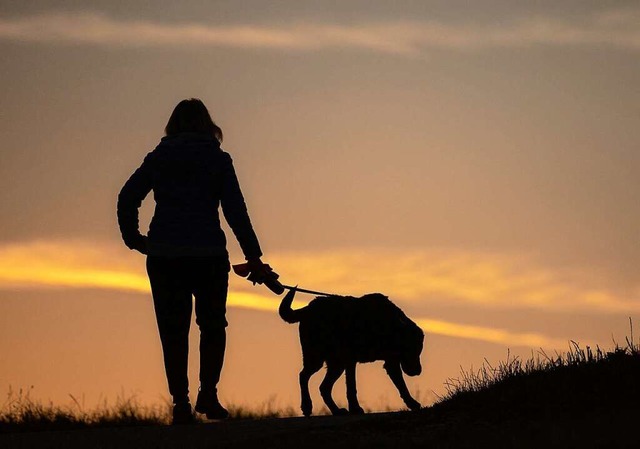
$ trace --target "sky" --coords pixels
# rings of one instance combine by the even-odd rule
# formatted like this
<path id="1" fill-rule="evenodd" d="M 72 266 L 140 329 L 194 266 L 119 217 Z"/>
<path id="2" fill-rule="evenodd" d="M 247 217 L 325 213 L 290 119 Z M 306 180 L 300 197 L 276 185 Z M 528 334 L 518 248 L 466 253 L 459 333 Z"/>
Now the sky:
<path id="1" fill-rule="evenodd" d="M 88 405 L 133 396 L 150 405 L 167 397 L 159 343 L 142 255 L 129 251 L 121 242 L 114 208 L 119 189 L 159 140 L 172 109 L 182 98 L 201 97 L 224 132 L 223 148 L 232 155 L 264 256 L 286 283 L 349 296 L 383 291 L 426 331 L 422 376 L 409 380 L 410 389 L 428 404 L 445 392 L 444 382 L 484 363 L 566 350 L 571 342 L 609 348 L 629 335 L 629 318 L 639 320 L 640 298 L 637 194 L 640 190 L 640 6 L 635 1 L 341 1 L 229 1 L 137 2 L 111 1 L 0 1 L 0 119 L 0 390 L 30 390 L 32 397 L 63 404 L 73 395 Z M 277 317 L 278 297 L 239 278 L 232 278 L 228 300 L 229 344 L 220 389 L 222 401 L 256 407 L 267 402 L 297 407 L 301 357 L 296 328 Z M 359 367 L 359 392 L 363 405 L 375 411 L 403 406 L 379 363 Z M 232 263 L 241 263 L 244 257 L 227 227 Z M 154 211 L 151 195 L 140 212 L 144 232 Z M 191 357 L 191 390 L 197 391 L 197 357 Z M 193 323 L 191 354 L 197 354 L 197 328 Z M 314 399 L 319 410 L 318 375 L 314 379 Z M 312 297 L 298 295 L 294 307 L 300 307 Z"/>

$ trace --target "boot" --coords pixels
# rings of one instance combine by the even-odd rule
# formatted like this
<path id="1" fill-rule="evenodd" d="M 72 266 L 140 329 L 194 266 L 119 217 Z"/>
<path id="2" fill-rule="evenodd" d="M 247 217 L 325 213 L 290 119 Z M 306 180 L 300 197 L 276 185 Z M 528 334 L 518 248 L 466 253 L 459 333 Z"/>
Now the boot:
<path id="1" fill-rule="evenodd" d="M 196 422 L 195 417 L 192 411 L 191 404 L 188 402 L 182 402 L 174 404 L 173 409 L 173 414 L 172 425 L 192 424 Z"/>
<path id="2" fill-rule="evenodd" d="M 212 419 L 221 420 L 229 418 L 229 413 L 219 402 L 217 395 L 217 391 L 207 392 L 201 390 L 200 389 L 195 407 L 195 411 L 202 414 L 205 414 L 208 419 Z"/>

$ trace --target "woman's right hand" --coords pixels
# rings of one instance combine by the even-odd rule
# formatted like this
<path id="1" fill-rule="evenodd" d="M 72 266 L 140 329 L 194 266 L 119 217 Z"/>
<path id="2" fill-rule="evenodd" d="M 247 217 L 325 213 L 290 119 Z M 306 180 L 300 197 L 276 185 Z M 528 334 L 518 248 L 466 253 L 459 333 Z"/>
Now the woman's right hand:
<path id="1" fill-rule="evenodd" d="M 247 259 L 247 265 L 250 272 L 254 272 L 255 271 L 257 272 L 264 269 L 264 263 L 262 262 L 260 257 L 256 257 L 258 258 L 251 258 Z"/>
<path id="2" fill-rule="evenodd" d="M 284 291 L 284 288 L 278 280 L 279 276 L 275 271 L 273 271 L 269 265 L 262 262 L 260 258 L 255 258 L 251 259 L 248 259 L 247 263 L 250 273 L 247 279 L 255 283 L 264 284 L 273 292 L 279 295 Z"/>

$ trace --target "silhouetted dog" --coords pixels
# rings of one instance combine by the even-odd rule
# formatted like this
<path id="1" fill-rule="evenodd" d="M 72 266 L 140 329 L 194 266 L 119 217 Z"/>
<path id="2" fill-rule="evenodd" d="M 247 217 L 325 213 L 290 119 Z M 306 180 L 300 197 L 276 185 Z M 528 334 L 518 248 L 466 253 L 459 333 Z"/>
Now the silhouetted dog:
<path id="1" fill-rule="evenodd" d="M 332 398 L 331 392 L 334 384 L 345 370 L 349 413 L 360 414 L 364 412 L 358 403 L 355 371 L 357 363 L 385 360 L 384 367 L 408 408 L 415 411 L 422 406 L 410 395 L 401 372 L 414 377 L 421 373 L 420 355 L 423 347 L 424 332 L 385 296 L 379 293 L 369 294 L 360 298 L 332 296 L 317 297 L 306 307 L 296 310 L 290 308 L 296 291 L 290 290 L 280 304 L 279 313 L 282 319 L 289 323 L 298 323 L 303 356 L 303 368 L 300 373 L 301 407 L 304 416 L 312 415 L 312 402 L 308 387 L 309 378 L 326 363 L 327 372 L 320 386 L 321 397 L 334 415 L 347 414 L 347 410 L 338 407 Z"/>

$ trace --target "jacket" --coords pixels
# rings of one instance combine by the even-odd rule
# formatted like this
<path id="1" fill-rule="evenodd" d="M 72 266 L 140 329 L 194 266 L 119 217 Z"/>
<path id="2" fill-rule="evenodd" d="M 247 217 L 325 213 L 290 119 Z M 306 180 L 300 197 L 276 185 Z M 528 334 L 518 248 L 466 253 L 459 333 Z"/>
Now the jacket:
<path id="1" fill-rule="evenodd" d="M 236 237 L 247 260 L 263 256 L 251 223 L 230 155 L 222 150 L 217 139 L 205 134 L 193 133 L 181 133 L 163 137 L 157 147 L 146 156 L 142 164 L 127 181 L 118 195 L 117 208 L 118 221 L 123 240 L 130 249 L 146 250 L 149 255 L 186 256 L 228 255 L 226 248 L 226 239 L 220 224 L 218 210 L 221 205 L 224 216 Z M 149 227 L 148 240 L 139 232 L 139 208 L 146 195 L 153 190 L 156 205 L 154 215 Z"/>

